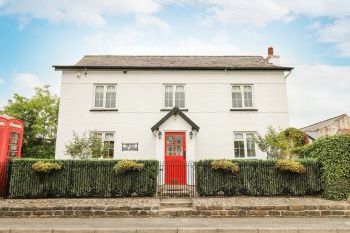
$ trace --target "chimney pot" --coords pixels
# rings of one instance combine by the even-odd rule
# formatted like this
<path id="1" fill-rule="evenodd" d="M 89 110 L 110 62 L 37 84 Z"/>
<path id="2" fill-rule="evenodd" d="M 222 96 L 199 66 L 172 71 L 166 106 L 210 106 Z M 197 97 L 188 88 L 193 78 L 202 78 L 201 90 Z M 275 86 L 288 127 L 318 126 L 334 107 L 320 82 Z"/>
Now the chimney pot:
<path id="1" fill-rule="evenodd" d="M 268 47 L 268 55 L 269 57 L 274 56 L 274 54 L 273 47 Z"/>

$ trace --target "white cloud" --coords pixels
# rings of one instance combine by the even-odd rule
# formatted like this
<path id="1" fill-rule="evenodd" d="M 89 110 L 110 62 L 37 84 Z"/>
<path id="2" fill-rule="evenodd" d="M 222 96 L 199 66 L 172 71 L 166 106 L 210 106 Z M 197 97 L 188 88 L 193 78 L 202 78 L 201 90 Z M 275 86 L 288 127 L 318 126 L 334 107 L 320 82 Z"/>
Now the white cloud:
<path id="1" fill-rule="evenodd" d="M 147 30 L 138 30 L 137 28 L 125 27 L 126 28 L 111 30 L 102 30 L 99 32 L 85 38 L 86 47 L 91 48 L 88 53 L 99 54 L 129 54 L 138 55 L 142 54 L 153 55 L 180 55 L 184 54 L 191 55 L 228 55 L 237 54 L 242 51 L 236 47 L 225 33 L 218 32 L 216 35 L 210 38 L 192 37 L 191 36 L 183 37 L 179 40 L 171 37 L 169 39 L 165 38 L 159 42 L 155 36 Z"/>
<path id="2" fill-rule="evenodd" d="M 345 56 L 350 56 L 350 39 L 349 41 L 350 35 L 350 17 L 339 19 L 331 23 L 323 26 L 318 29 L 319 36 L 319 40 L 323 42 L 327 42 L 336 44 L 336 46 L 340 55 Z"/>
<path id="3" fill-rule="evenodd" d="M 56 23 L 63 22 L 69 22 L 94 26 L 100 26 L 106 24 L 106 19 L 108 16 L 112 16 L 124 14 L 144 14 L 144 15 L 156 13 L 160 9 L 160 4 L 155 0 L 130 0 L 126 1 L 122 0 L 101 0 L 97 1 L 93 0 L 76 1 L 66 0 L 57 0 L 53 1 L 39 0 L 4 0 L 3 6 L 0 9 L 0 13 L 11 15 L 16 15 L 20 17 L 23 22 L 33 18 L 45 20 Z"/>
<path id="4" fill-rule="evenodd" d="M 170 29 L 169 25 L 165 22 L 163 21 L 159 18 L 155 16 L 149 15 L 137 15 L 136 18 L 137 23 L 142 25 L 149 26 L 154 26 L 158 27 L 163 30 L 167 31 Z"/>
<path id="5" fill-rule="evenodd" d="M 38 77 L 33 74 L 27 73 L 20 73 L 15 75 L 13 83 L 13 93 L 17 93 L 24 96 L 29 97 L 33 95 L 34 93 L 34 88 L 43 86 L 43 85 L 39 79 Z"/>
<path id="6" fill-rule="evenodd" d="M 343 67 L 339 66 L 323 65 L 296 65 L 292 75 L 288 77 L 287 84 L 291 124 L 298 127 L 302 127 L 307 125 L 313 123 L 344 113 L 350 114 L 350 91 L 349 93 L 350 81 L 349 76 L 350 70 L 350 66 Z"/>

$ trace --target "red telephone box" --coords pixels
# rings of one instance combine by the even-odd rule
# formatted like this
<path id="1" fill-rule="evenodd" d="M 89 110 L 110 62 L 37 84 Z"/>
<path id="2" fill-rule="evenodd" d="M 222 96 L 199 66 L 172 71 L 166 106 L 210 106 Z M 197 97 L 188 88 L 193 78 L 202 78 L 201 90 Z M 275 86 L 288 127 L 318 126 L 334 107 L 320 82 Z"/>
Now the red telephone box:
<path id="1" fill-rule="evenodd" d="M 24 127 L 23 121 L 17 119 L 6 115 L 0 115 L 0 195 L 5 194 L 6 190 L 6 178 L 7 180 L 6 171 L 6 167 L 7 163 L 10 158 L 21 157 L 21 151 L 23 139 Z"/>

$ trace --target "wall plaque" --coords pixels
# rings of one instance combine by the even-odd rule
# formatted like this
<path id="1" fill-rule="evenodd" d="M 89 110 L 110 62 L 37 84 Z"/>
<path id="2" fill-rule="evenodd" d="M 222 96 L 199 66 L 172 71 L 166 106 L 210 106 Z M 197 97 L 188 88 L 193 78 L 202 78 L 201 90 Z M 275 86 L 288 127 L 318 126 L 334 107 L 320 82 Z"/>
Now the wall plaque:
<path id="1" fill-rule="evenodd" d="M 122 151 L 138 151 L 138 143 L 122 143 Z"/>

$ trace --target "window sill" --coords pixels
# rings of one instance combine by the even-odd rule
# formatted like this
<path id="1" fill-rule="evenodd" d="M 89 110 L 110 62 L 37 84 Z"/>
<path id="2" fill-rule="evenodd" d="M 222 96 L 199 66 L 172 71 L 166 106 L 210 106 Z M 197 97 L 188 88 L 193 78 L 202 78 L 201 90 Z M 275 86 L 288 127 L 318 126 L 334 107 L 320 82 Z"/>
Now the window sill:
<path id="1" fill-rule="evenodd" d="M 117 109 L 90 109 L 90 112 L 116 112 L 119 110 Z"/>
<path id="2" fill-rule="evenodd" d="M 167 109 L 169 108 L 162 108 L 164 109 L 160 109 L 160 111 L 171 111 L 172 109 L 173 108 Z M 188 112 L 188 109 L 184 109 L 180 108 L 180 111 L 187 112 Z"/>
<path id="3" fill-rule="evenodd" d="M 239 109 L 235 108 L 231 108 L 230 111 L 258 111 L 258 109 L 250 108 L 241 108 Z"/>

